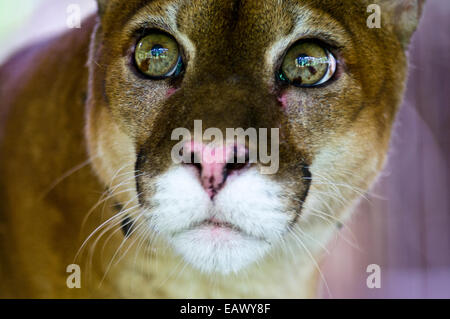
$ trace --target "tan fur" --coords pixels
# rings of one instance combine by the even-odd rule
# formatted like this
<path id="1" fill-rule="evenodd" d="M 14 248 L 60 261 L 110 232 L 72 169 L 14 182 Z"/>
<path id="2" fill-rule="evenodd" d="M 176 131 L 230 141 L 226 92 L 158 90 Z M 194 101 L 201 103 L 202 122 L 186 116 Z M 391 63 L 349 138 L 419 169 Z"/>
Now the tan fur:
<path id="1" fill-rule="evenodd" d="M 146 298 L 171 297 L 316 297 L 320 275 L 309 255 L 300 249 L 295 252 L 277 251 L 243 274 L 226 277 L 204 275 L 187 265 L 181 272 L 180 261 L 158 238 L 152 244 L 160 250 L 146 254 L 137 249 L 145 243 L 139 240 L 120 262 L 109 270 L 108 264 L 124 238 L 118 226 L 99 240 L 95 250 L 90 251 L 91 241 L 75 261 L 83 267 L 82 289 L 67 289 L 66 284 L 66 266 L 72 264 L 83 240 L 98 226 L 116 213 L 113 204 L 139 205 L 134 174 L 138 155 L 145 157 L 139 168 L 157 174 L 167 169 L 167 155 L 173 143 L 165 137 L 176 127 L 192 127 L 193 120 L 202 117 L 206 127 L 280 127 L 284 139 L 280 151 L 280 171 L 272 179 L 285 182 L 292 195 L 290 206 L 295 210 L 302 195 L 308 194 L 297 223 L 319 242 L 307 244 L 315 258 L 319 258 L 328 239 L 335 231 L 335 225 L 345 220 L 353 204 L 369 187 L 384 163 L 392 124 L 400 102 L 406 76 L 405 50 L 419 18 L 422 0 L 376 1 L 383 7 L 382 29 L 368 29 L 366 6 L 373 1 L 292 0 L 259 1 L 164 1 L 113 0 L 100 2 L 100 17 L 93 16 L 84 21 L 82 29 L 68 32 L 47 41 L 24 49 L 6 62 L 0 71 L 1 92 L 0 197 L 0 297 L 127 297 Z M 286 113 L 281 110 L 277 97 L 280 90 L 275 82 L 274 64 L 280 54 L 302 34 L 321 36 L 325 31 L 339 47 L 337 53 L 341 62 L 340 77 L 328 86 L 308 90 L 284 88 L 289 100 Z M 137 76 L 129 64 L 136 25 L 155 23 L 178 39 L 185 49 L 187 68 L 181 82 L 153 81 Z M 298 166 L 299 158 L 309 165 L 313 179 L 308 192 Z M 137 178 L 144 192 L 152 193 L 152 180 Z M 108 200 L 96 205 L 105 190 L 113 194 Z M 165 94 L 170 86 L 180 89 L 168 99 Z M 330 219 L 313 213 L 326 212 L 334 216 Z M 131 236 L 125 246 L 138 239 Z M 248 108 L 254 116 L 250 124 Z M 82 223 L 93 206 L 92 214 Z"/>

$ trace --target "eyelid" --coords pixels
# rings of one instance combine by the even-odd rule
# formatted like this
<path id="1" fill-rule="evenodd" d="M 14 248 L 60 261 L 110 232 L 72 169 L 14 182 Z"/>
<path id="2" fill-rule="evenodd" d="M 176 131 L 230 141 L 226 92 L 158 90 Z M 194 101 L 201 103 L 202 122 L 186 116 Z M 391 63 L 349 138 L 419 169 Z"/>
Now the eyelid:
<path id="1" fill-rule="evenodd" d="M 145 34 L 150 32 L 153 30 L 155 30 L 172 35 L 173 35 L 174 31 L 173 28 L 168 25 L 164 23 L 160 20 L 155 19 L 153 20 L 148 20 L 144 22 L 133 24 L 126 28 L 127 30 L 128 37 L 138 36 L 143 35 L 145 36 Z M 146 19 L 150 19 L 153 17 L 146 17 Z"/>
<path id="2" fill-rule="evenodd" d="M 323 44 L 327 47 L 333 49 L 340 49 L 344 47 L 343 43 L 345 42 L 344 39 L 337 37 L 333 34 L 331 33 L 320 31 L 313 31 L 315 30 L 311 31 L 306 34 L 300 34 L 294 38 L 298 39 L 294 41 L 293 42 L 293 43 L 304 40 L 315 40 Z"/>

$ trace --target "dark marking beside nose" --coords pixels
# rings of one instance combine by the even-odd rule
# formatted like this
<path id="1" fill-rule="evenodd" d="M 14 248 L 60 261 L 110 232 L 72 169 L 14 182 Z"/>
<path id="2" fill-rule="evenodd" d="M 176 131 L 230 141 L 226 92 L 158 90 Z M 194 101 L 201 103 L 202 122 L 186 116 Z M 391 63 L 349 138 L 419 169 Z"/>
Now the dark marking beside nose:
<path id="1" fill-rule="evenodd" d="M 305 181 L 306 189 L 302 198 L 301 199 L 302 202 L 304 202 L 309 192 L 310 184 L 311 186 L 312 175 L 310 171 L 308 166 L 305 164 L 303 164 L 302 168 L 303 180 Z"/>
<path id="2" fill-rule="evenodd" d="M 122 219 L 121 224 L 121 229 L 125 237 L 129 237 L 133 229 L 134 222 L 129 216 L 126 216 Z M 114 204 L 114 209 L 119 213 L 122 211 L 123 207 L 123 206 L 117 203 Z"/>
<path id="3" fill-rule="evenodd" d="M 123 233 L 125 237 L 129 237 L 133 229 L 134 222 L 133 221 L 129 216 L 126 216 L 126 217 L 122 219 L 121 228 Z"/>

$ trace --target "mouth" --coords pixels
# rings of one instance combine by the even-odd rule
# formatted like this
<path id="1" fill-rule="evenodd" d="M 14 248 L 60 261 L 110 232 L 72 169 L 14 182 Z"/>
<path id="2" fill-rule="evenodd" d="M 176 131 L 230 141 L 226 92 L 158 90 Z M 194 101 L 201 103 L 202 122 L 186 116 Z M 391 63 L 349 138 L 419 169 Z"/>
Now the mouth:
<path id="1" fill-rule="evenodd" d="M 178 232 L 174 233 L 172 237 L 182 234 L 191 233 L 196 233 L 200 234 L 200 238 L 208 241 L 219 242 L 224 242 L 234 240 L 247 239 L 265 242 L 268 242 L 268 240 L 261 236 L 257 236 L 250 234 L 240 227 L 235 224 L 212 217 L 213 218 L 208 218 L 200 222 L 194 224 Z"/>
<path id="2" fill-rule="evenodd" d="M 196 226 L 199 227 L 205 227 L 215 229 L 221 229 L 226 230 L 239 232 L 243 232 L 240 228 L 233 224 L 228 222 L 225 222 L 215 218 L 208 218 Z"/>
<path id="3" fill-rule="evenodd" d="M 196 231 L 200 232 L 204 235 L 205 239 L 211 239 L 218 240 L 242 236 L 249 237 L 253 237 L 247 234 L 239 227 L 231 222 L 223 221 L 214 217 L 211 217 L 189 226 L 189 227 L 174 234 L 175 236 L 178 233 L 183 233 Z"/>

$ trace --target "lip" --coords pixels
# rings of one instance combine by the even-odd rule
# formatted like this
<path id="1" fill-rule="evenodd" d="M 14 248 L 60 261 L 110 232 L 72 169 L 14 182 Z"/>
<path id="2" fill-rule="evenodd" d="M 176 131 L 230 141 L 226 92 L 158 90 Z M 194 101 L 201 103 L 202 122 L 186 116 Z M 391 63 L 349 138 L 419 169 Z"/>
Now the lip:
<path id="1" fill-rule="evenodd" d="M 209 226 L 213 228 L 220 228 L 232 230 L 242 233 L 244 232 L 240 229 L 240 228 L 233 224 L 219 220 L 215 218 L 209 218 L 198 224 L 197 226 Z"/>
<path id="2" fill-rule="evenodd" d="M 234 235 L 257 240 L 261 241 L 268 242 L 266 238 L 262 237 L 258 237 L 253 235 L 248 234 L 248 233 L 236 225 L 229 222 L 219 220 L 215 218 L 209 218 L 200 222 L 193 224 L 186 228 L 171 235 L 174 236 L 188 231 L 192 231 L 204 229 L 208 229 L 212 231 L 216 230 L 229 232 L 229 233 Z"/>
<path id="3" fill-rule="evenodd" d="M 215 218 L 209 218 L 197 223 L 192 225 L 183 231 L 204 230 L 208 230 L 212 232 L 220 231 L 221 232 L 237 235 L 248 237 L 253 237 L 249 235 L 239 227 L 229 222 L 219 220 Z"/>

